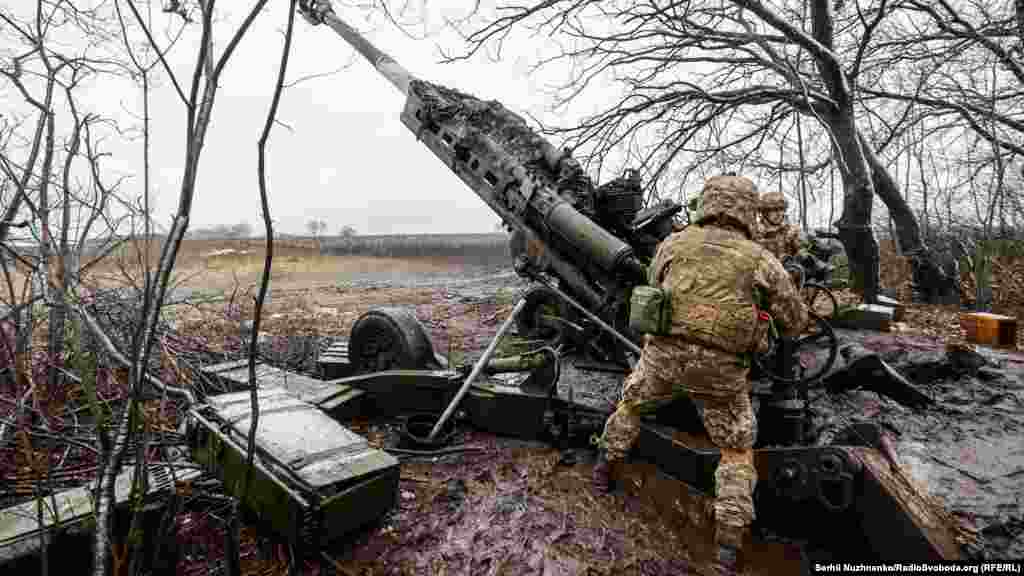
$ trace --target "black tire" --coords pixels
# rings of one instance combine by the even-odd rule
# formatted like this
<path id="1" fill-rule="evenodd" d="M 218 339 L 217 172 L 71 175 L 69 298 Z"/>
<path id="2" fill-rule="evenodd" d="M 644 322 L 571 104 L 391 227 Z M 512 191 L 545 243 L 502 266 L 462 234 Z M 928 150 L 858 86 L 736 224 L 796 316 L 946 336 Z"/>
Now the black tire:
<path id="1" fill-rule="evenodd" d="M 350 362 L 356 374 L 377 371 L 399 369 L 424 369 L 433 366 L 436 362 L 435 355 L 431 340 L 422 325 L 411 311 L 401 308 L 386 307 L 371 310 L 361 316 L 351 328 L 348 351 Z"/>
<path id="2" fill-rule="evenodd" d="M 524 296 L 526 303 L 515 320 L 518 333 L 520 337 L 545 341 L 548 346 L 556 347 L 562 343 L 565 336 L 565 330 L 555 326 L 551 326 L 543 322 L 542 315 L 548 315 L 569 320 L 570 310 L 569 305 L 556 293 L 544 286 L 537 286 L 527 291 Z"/>
<path id="3" fill-rule="evenodd" d="M 811 310 L 817 315 L 829 321 L 834 321 L 838 310 L 838 302 L 834 294 L 826 287 L 817 283 L 806 283 L 803 288 L 803 294 L 805 302 Z"/>

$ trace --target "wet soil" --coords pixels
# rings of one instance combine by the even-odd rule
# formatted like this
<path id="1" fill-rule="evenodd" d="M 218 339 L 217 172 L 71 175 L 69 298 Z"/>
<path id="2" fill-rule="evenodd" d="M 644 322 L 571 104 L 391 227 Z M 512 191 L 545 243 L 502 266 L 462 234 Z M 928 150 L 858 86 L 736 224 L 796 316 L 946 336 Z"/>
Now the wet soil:
<path id="1" fill-rule="evenodd" d="M 457 442 L 480 450 L 457 455 L 402 463 L 399 508 L 379 525 L 345 547 L 329 552 L 346 573 L 405 574 L 687 574 L 689 567 L 681 537 L 655 509 L 634 495 L 595 496 L 587 487 L 591 463 L 566 463 L 561 453 L 543 444 L 515 441 L 466 430 Z"/>
<path id="2" fill-rule="evenodd" d="M 634 472 L 624 489 L 610 496 L 595 496 L 589 485 L 593 451 L 562 453 L 550 447 L 463 429 L 454 443 L 479 449 L 445 457 L 403 461 L 399 507 L 379 523 L 329 553 L 339 574 L 695 574 L 705 561 L 707 530 L 698 513 L 702 501 L 686 491 L 685 486 L 642 467 Z M 915 411 L 874 392 L 858 389 L 832 394 L 820 387 L 809 391 L 820 443 L 826 443 L 837 430 L 860 419 L 880 422 L 895 437 L 898 456 L 910 473 L 978 536 L 968 553 L 991 560 L 1024 556 L 1024 535 L 1022 427 L 1024 423 L 1024 354 L 981 350 L 988 363 L 977 374 L 950 374 L 942 338 L 839 330 L 840 337 L 879 352 L 894 367 L 935 399 L 934 405 Z M 501 267 L 464 269 L 453 275 L 368 270 L 342 283 L 307 288 L 290 286 L 277 290 L 263 327 L 270 334 L 287 334 L 312 325 L 321 338 L 345 338 L 356 317 L 376 305 L 411 306 L 432 337 L 436 350 L 456 364 L 474 360 L 490 341 L 527 284 Z M 623 374 L 579 370 L 571 360 L 563 364 L 558 394 L 599 409 L 609 410 L 617 398 Z M 800 553 L 791 543 L 753 541 L 752 574 L 796 573 Z M 384 446 L 395 432 L 382 423 L 353 425 L 354 429 Z"/>
<path id="3" fill-rule="evenodd" d="M 859 388 L 833 394 L 820 387 L 810 392 L 814 422 L 820 432 L 819 443 L 826 444 L 839 429 L 855 421 L 873 421 L 881 424 L 894 438 L 895 453 L 908 472 L 980 538 L 967 553 L 990 559 L 1021 558 L 1024 554 L 1024 353 L 977 347 L 985 365 L 975 373 L 956 373 L 943 341 L 936 338 L 836 330 L 843 342 L 856 342 L 873 351 L 934 400 L 934 404 L 916 410 L 900 404 L 880 393 Z M 844 367 L 840 359 L 836 371 Z"/>

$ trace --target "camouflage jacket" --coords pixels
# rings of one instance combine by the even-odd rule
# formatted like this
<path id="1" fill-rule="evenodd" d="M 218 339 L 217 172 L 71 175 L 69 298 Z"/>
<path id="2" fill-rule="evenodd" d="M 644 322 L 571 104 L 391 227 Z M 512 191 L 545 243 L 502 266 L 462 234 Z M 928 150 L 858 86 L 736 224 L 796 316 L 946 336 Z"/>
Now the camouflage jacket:
<path id="1" fill-rule="evenodd" d="M 795 256 L 801 249 L 799 229 L 791 224 L 785 223 L 775 226 L 761 222 L 757 241 L 777 258 L 780 262 L 787 256 Z"/>
<path id="2" fill-rule="evenodd" d="M 693 226 L 671 235 L 660 245 L 649 270 L 649 285 L 660 287 L 670 293 L 672 312 L 671 334 L 688 341 L 735 354 L 749 353 L 760 347 L 767 329 L 767 323 L 759 320 L 759 302 L 763 299 L 767 300 L 768 309 L 783 335 L 794 336 L 802 330 L 808 319 L 802 299 L 785 269 L 765 248 L 750 240 L 737 230 L 715 226 Z"/>

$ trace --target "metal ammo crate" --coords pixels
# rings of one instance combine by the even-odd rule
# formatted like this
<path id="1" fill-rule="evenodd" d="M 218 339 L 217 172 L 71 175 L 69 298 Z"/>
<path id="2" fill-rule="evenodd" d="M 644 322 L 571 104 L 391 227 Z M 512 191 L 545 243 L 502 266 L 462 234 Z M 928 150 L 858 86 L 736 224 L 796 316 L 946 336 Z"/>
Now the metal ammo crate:
<path id="1" fill-rule="evenodd" d="M 314 406 L 277 387 L 266 387 L 258 390 L 259 414 L 252 484 L 244 503 L 263 525 L 302 549 L 305 554 L 381 517 L 397 503 L 399 464 L 396 458 L 381 450 L 371 447 L 365 439 L 347 429 Z M 189 412 L 189 436 L 194 458 L 222 478 L 227 492 L 241 498 L 246 474 L 247 437 L 251 421 L 250 392 L 240 392 L 209 397 Z"/>
<path id="2" fill-rule="evenodd" d="M 38 573 L 41 566 L 40 551 L 40 531 L 50 532 L 49 558 L 52 563 L 59 560 L 73 564 L 91 561 L 95 505 L 94 484 L 89 484 L 65 490 L 44 498 L 41 526 L 39 522 L 39 502 L 35 499 L 0 510 L 0 574 Z M 144 539 L 152 539 L 156 532 L 145 529 L 160 519 L 165 499 L 174 491 L 174 480 L 185 482 L 193 480 L 200 476 L 200 472 L 193 468 L 184 467 L 172 472 L 171 468 L 189 463 L 181 462 L 172 464 L 149 464 L 147 490 L 143 499 L 144 521 Z M 135 466 L 125 466 L 115 480 L 114 487 L 115 509 L 123 521 L 131 513 L 129 506 L 135 472 Z"/>

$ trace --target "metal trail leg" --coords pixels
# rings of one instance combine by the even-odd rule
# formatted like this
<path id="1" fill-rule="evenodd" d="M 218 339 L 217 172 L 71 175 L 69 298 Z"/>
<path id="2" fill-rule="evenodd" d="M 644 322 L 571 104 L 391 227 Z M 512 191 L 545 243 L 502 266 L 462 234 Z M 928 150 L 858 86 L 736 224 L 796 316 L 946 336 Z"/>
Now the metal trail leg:
<path id="1" fill-rule="evenodd" d="M 450 417 L 467 392 L 474 381 L 483 370 L 490 358 L 494 353 L 500 340 L 510 327 L 526 303 L 526 298 L 520 298 L 510 315 L 502 325 L 484 353 L 474 366 L 472 371 L 427 437 L 427 443 L 432 441 Z"/>

